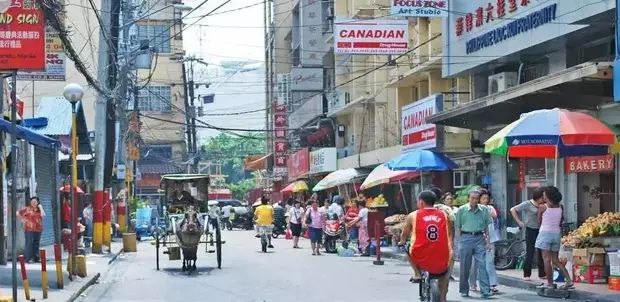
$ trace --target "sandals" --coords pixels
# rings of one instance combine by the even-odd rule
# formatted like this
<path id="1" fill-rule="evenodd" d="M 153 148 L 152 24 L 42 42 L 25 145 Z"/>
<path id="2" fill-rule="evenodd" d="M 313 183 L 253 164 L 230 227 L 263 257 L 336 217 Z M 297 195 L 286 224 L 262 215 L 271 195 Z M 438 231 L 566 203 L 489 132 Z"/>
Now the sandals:
<path id="1" fill-rule="evenodd" d="M 411 277 L 409 280 L 410 282 L 415 284 L 420 283 L 421 283 L 422 279 L 420 278 Z"/>
<path id="2" fill-rule="evenodd" d="M 499 291 L 496 286 L 492 286 L 490 290 L 493 295 L 494 293 L 494 295 L 499 293 Z"/>
<path id="3" fill-rule="evenodd" d="M 478 292 L 478 291 L 477 287 L 473 286 L 474 287 L 470 287 L 470 291 L 477 292 Z"/>
<path id="4" fill-rule="evenodd" d="M 565 284 L 559 287 L 559 289 L 564 290 L 575 289 L 575 287 L 573 283 L 565 283 Z"/>

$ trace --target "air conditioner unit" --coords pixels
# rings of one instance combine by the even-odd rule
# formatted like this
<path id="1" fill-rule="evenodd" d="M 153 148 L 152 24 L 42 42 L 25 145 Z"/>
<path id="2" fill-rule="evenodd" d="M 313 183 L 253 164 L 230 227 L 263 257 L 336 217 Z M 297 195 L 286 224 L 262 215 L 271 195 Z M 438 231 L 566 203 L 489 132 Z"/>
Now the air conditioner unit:
<path id="1" fill-rule="evenodd" d="M 489 95 L 501 92 L 509 88 L 517 85 L 518 78 L 516 72 L 504 72 L 495 74 L 488 77 L 488 93 Z"/>

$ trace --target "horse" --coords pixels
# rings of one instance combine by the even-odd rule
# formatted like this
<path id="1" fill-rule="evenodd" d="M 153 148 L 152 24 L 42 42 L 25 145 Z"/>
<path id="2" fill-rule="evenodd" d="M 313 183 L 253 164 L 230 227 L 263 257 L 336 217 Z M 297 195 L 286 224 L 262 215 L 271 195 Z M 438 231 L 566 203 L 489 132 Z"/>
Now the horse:
<path id="1" fill-rule="evenodd" d="M 196 270 L 197 251 L 203 231 L 202 223 L 198 220 L 198 213 L 192 205 L 185 208 L 184 219 L 179 222 L 176 229 L 177 229 L 176 234 L 178 244 L 182 250 L 183 262 L 182 270 L 185 271 L 187 270 L 192 271 Z"/>

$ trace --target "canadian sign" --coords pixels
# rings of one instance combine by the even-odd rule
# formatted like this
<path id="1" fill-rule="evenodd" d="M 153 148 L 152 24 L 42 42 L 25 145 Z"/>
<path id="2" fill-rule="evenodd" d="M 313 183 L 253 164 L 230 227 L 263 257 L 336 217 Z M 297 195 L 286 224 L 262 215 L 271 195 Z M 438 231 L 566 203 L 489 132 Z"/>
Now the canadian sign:
<path id="1" fill-rule="evenodd" d="M 345 21 L 336 21 L 334 24 L 334 41 L 335 45 L 334 50 L 336 54 L 373 54 L 380 55 L 401 54 L 406 52 L 409 46 L 408 27 L 408 20 L 349 20 Z"/>
<path id="2" fill-rule="evenodd" d="M 437 134 L 437 130 L 435 124 L 427 123 L 427 119 L 431 116 L 439 112 L 442 108 L 443 98 L 441 94 L 435 94 L 415 102 L 409 105 L 402 107 L 402 144 L 404 150 L 433 148 L 437 146 L 436 140 Z"/>
<path id="3" fill-rule="evenodd" d="M 446 17 L 449 15 L 448 6 L 448 0 L 431 1 L 413 0 L 392 0 L 391 5 L 391 16 L 402 16 L 425 17 Z"/>
<path id="4" fill-rule="evenodd" d="M 597 156 L 575 157 L 569 157 L 565 158 L 565 171 L 568 175 L 568 173 L 579 173 L 594 172 L 613 171 L 614 167 L 614 159 L 613 155 L 605 155 L 603 156 Z"/>
<path id="5" fill-rule="evenodd" d="M 46 61 L 45 42 L 45 21 L 43 12 L 34 0 L 11 0 L 2 2 L 9 4 L 7 9 L 0 13 L 0 70 L 44 70 Z"/>
<path id="6" fill-rule="evenodd" d="M 310 152 L 310 173 L 314 174 L 326 172 L 331 172 L 337 170 L 337 148 L 323 148 L 318 150 Z"/>

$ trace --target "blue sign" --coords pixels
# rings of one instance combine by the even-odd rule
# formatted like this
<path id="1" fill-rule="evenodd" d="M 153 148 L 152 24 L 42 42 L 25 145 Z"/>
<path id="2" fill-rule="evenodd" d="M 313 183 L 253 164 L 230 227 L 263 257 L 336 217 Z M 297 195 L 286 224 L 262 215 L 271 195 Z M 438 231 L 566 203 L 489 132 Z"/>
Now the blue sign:
<path id="1" fill-rule="evenodd" d="M 481 35 L 471 39 L 466 42 L 466 53 L 470 54 L 477 51 L 526 32 L 548 23 L 556 19 L 557 8 L 557 4 L 553 4 L 534 12 Z"/>

